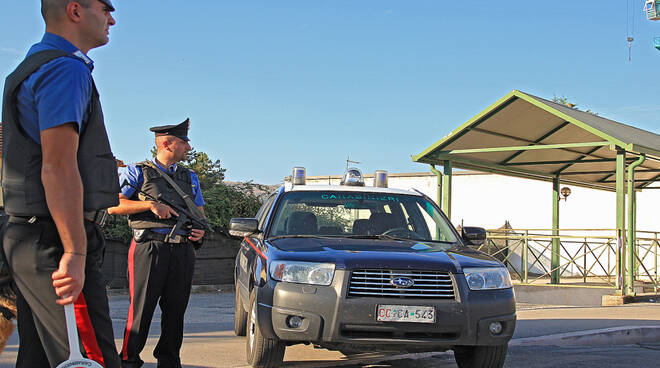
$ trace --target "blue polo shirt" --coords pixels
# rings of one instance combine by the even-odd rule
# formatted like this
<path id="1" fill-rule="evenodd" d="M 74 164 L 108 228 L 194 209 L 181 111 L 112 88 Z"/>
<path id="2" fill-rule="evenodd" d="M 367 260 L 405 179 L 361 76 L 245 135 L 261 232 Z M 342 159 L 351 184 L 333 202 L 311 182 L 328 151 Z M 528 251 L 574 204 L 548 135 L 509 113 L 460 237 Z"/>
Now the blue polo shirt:
<path id="1" fill-rule="evenodd" d="M 19 90 L 17 98 L 18 119 L 26 133 L 36 142 L 40 144 L 40 132 L 47 129 L 69 123 L 77 123 L 78 133 L 83 129 L 82 122 L 88 117 L 88 107 L 92 92 L 92 77 L 93 61 L 69 41 L 57 35 L 50 33 L 45 33 L 41 41 L 30 48 L 27 54 L 29 56 L 37 52 L 52 49 L 58 49 L 69 53 L 72 57 L 60 57 L 43 65 L 25 80 Z"/>
<path id="2" fill-rule="evenodd" d="M 126 180 L 132 185 L 128 185 L 121 187 L 120 191 L 125 197 L 130 198 L 136 191 L 135 187 L 140 188 L 144 183 L 143 172 L 134 164 L 129 164 L 126 168 L 120 175 L 119 181 L 121 186 Z M 191 183 L 195 206 L 204 206 L 205 202 L 202 194 L 197 175 L 193 171 L 189 171 L 191 176 Z M 161 166 L 155 159 L 151 161 L 162 171 L 170 173 L 174 173 L 177 167 L 175 163 L 167 169 Z M 154 228 L 153 231 L 160 233 L 167 233 L 172 229 L 168 228 Z M 186 233 L 182 232 L 178 235 L 183 235 Z"/>

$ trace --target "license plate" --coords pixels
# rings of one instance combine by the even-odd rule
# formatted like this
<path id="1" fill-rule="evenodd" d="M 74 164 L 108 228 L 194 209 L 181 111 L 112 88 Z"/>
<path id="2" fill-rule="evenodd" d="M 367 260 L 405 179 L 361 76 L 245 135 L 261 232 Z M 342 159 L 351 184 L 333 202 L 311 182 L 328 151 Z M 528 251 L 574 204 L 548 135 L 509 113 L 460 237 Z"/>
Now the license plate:
<path id="1" fill-rule="evenodd" d="M 435 311 L 434 307 L 422 306 L 385 305 L 377 305 L 377 321 L 400 322 L 429 323 L 435 323 Z"/>

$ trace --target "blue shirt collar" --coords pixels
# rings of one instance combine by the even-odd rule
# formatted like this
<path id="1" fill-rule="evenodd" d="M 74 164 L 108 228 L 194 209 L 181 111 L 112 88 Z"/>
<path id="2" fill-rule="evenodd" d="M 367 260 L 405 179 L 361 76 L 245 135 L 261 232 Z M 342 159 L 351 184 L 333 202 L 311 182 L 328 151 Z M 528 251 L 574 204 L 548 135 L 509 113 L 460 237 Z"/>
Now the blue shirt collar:
<path id="1" fill-rule="evenodd" d="M 177 166 L 176 162 L 167 169 L 160 165 L 158 161 L 154 158 L 152 161 L 155 165 L 163 171 L 166 172 L 170 173 L 174 173 L 176 170 Z"/>
<path id="2" fill-rule="evenodd" d="M 46 32 L 43 37 L 40 43 L 33 46 L 30 53 L 42 50 L 46 48 L 52 48 L 62 50 L 71 54 L 79 58 L 91 69 L 93 69 L 93 60 L 75 46 L 71 42 L 60 36 L 52 33 Z"/>

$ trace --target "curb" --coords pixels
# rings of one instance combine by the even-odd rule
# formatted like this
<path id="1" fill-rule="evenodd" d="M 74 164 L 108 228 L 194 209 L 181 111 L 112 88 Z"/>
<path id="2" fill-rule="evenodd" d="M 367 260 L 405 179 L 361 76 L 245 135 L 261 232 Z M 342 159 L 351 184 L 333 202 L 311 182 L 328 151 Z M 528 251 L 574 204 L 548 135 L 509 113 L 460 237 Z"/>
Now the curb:
<path id="1" fill-rule="evenodd" d="M 513 339 L 509 342 L 509 346 L 536 346 L 543 345 L 566 346 L 600 346 L 627 345 L 645 343 L 656 343 L 660 341 L 660 326 L 623 326 L 619 327 L 557 334 L 535 337 Z"/>
<path id="2" fill-rule="evenodd" d="M 618 306 L 633 303 L 656 303 L 660 301 L 660 293 L 644 293 L 636 295 L 632 296 L 612 295 L 603 295 L 602 298 L 602 303 L 601 303 L 603 307 L 612 306 Z"/>

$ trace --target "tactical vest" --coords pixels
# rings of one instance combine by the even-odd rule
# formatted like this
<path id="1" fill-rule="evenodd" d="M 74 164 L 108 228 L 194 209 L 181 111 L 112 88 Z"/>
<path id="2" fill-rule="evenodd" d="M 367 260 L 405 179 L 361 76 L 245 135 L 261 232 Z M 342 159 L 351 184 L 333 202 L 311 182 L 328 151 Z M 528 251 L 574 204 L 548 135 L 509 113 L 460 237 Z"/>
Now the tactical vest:
<path id="1" fill-rule="evenodd" d="M 186 202 L 169 183 L 153 168 L 144 163 L 140 163 L 135 166 L 142 171 L 144 179 L 141 190 L 156 198 L 160 195 L 170 202 L 187 210 Z M 133 229 L 156 228 L 172 228 L 176 223 L 178 218 L 174 217 L 167 219 L 160 219 L 151 211 L 146 211 L 135 214 L 128 215 L 129 225 Z M 186 195 L 193 197 L 191 174 L 189 170 L 178 165 L 174 173 L 164 173 L 172 178 L 174 182 L 178 185 Z M 137 192 L 129 199 L 136 200 L 150 200 L 146 196 Z"/>
<path id="2" fill-rule="evenodd" d="M 42 159 L 41 146 L 29 137 L 18 121 L 17 96 L 22 83 L 34 72 L 43 65 L 59 57 L 74 57 L 61 50 L 47 50 L 30 55 L 6 78 L 3 100 L 2 118 L 3 122 L 2 129 L 2 185 L 5 211 L 10 215 L 21 216 L 50 216 L 41 179 Z M 95 211 L 118 205 L 119 189 L 117 167 L 109 142 L 105 126 L 98 92 L 92 79 L 92 93 L 88 109 L 88 117 L 83 123 L 79 138 L 77 161 L 83 187 L 83 211 Z"/>

